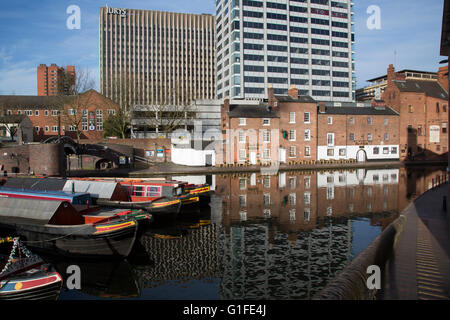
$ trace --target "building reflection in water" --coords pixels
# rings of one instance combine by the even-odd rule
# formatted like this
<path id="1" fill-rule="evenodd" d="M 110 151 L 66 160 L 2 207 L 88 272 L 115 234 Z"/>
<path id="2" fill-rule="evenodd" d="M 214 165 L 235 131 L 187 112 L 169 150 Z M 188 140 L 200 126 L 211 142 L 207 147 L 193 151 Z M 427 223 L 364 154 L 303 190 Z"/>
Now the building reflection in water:
<path id="1" fill-rule="evenodd" d="M 412 169 L 395 169 L 285 172 L 280 173 L 276 176 L 267 176 L 254 173 L 249 174 L 216 176 L 216 194 L 222 196 L 222 231 L 219 236 L 220 299 L 309 299 L 318 292 L 391 222 L 395 219 L 411 200 L 431 187 L 431 181 L 437 175 L 443 174 L 442 168 L 430 169 Z M 363 247 L 360 242 L 371 233 L 373 238 L 367 239 Z"/>

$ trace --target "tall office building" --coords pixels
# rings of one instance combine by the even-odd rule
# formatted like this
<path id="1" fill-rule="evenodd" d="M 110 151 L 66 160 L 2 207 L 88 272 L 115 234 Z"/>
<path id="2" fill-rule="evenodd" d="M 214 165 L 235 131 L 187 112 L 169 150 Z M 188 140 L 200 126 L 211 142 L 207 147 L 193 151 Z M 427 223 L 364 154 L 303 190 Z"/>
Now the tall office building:
<path id="1" fill-rule="evenodd" d="M 352 1 L 348 0 L 216 0 L 216 25 L 217 95 L 219 99 L 227 97 L 234 98 L 258 99 L 267 98 L 266 88 L 272 84 L 276 94 L 286 94 L 291 85 L 295 85 L 301 94 L 307 94 L 318 100 L 349 101 L 354 100 L 355 84 L 353 54 L 352 48 L 354 42 Z"/>
<path id="2" fill-rule="evenodd" d="M 123 101 L 126 97 L 129 104 L 153 105 L 171 103 L 178 105 L 185 104 L 195 99 L 215 99 L 214 16 L 207 14 L 189 14 L 142 10 L 101 7 L 99 17 L 99 42 L 100 86 L 102 94 L 116 101 Z"/>
<path id="3" fill-rule="evenodd" d="M 60 67 L 55 64 L 48 66 L 45 64 L 40 64 L 37 68 L 37 96 L 47 96 L 66 95 L 70 94 L 70 89 L 75 83 L 75 66 L 66 66 L 66 68 Z"/>

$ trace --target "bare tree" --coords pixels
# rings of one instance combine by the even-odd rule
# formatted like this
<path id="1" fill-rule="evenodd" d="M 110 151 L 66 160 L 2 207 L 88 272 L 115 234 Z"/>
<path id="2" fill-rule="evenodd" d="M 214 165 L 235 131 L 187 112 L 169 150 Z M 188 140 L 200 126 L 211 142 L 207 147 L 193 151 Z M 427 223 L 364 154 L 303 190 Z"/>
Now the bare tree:
<path id="1" fill-rule="evenodd" d="M 93 95 L 88 92 L 93 89 L 95 83 L 88 69 L 76 68 L 76 73 L 74 81 L 70 82 L 70 86 L 67 90 L 68 95 L 61 93 L 56 100 L 58 105 L 61 117 L 61 124 L 63 124 L 76 134 L 77 140 L 78 142 L 81 137 L 83 120 L 88 125 L 89 121 L 88 116 L 88 107 L 93 105 Z M 72 77 L 71 73 L 64 76 L 67 77 Z"/>
<path id="2" fill-rule="evenodd" d="M 14 121 L 14 117 L 18 117 L 11 115 L 7 115 L 7 110 L 11 110 L 14 106 L 14 102 L 12 97 L 8 96 L 1 98 L 0 101 L 0 128 L 3 127 L 10 137 L 12 142 L 14 141 L 14 137 L 15 137 L 19 129 L 20 123 L 14 123 L 17 121 Z"/>

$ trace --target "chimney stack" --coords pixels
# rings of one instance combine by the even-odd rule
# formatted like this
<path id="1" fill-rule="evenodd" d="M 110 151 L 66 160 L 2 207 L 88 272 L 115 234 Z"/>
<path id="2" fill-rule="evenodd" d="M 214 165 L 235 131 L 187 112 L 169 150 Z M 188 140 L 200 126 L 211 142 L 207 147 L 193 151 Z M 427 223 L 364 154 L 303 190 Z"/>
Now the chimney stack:
<path id="1" fill-rule="evenodd" d="M 448 92 L 449 90 L 449 84 L 448 69 L 448 65 L 446 66 L 440 67 L 437 74 L 437 79 L 439 83 L 444 89 L 444 90 Z"/>
<path id="2" fill-rule="evenodd" d="M 388 86 L 392 85 L 392 81 L 395 80 L 395 70 L 393 64 L 390 64 L 387 70 L 387 86 L 390 87 Z"/>
<path id="3" fill-rule="evenodd" d="M 324 102 L 319 102 L 319 113 L 325 113 L 326 109 L 325 104 Z"/>
<path id="4" fill-rule="evenodd" d="M 299 93 L 297 87 L 296 89 L 295 85 L 291 85 L 288 91 L 288 96 L 292 97 L 294 99 L 298 99 L 298 97 Z"/>
<path id="5" fill-rule="evenodd" d="M 277 101 L 274 95 L 274 89 L 272 85 L 273 84 L 269 84 L 268 91 L 268 105 L 271 107 L 276 107 L 277 105 Z"/>

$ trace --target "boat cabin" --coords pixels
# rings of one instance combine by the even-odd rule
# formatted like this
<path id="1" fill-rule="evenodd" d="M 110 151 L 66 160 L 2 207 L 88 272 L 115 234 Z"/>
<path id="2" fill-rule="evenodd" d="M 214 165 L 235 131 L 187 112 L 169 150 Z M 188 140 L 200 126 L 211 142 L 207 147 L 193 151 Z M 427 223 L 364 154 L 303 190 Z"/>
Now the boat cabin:
<path id="1" fill-rule="evenodd" d="M 40 200 L 65 201 L 70 203 L 74 205 L 92 205 L 92 199 L 90 193 L 85 193 L 77 192 L 73 193 L 61 191 L 53 191 L 31 190 L 19 189 L 3 187 L 0 187 L 0 197 L 29 199 Z"/>

